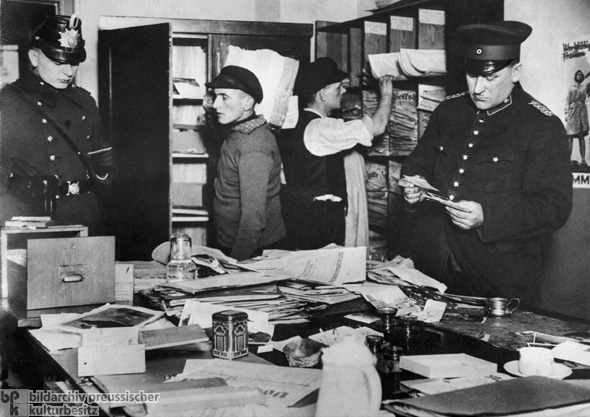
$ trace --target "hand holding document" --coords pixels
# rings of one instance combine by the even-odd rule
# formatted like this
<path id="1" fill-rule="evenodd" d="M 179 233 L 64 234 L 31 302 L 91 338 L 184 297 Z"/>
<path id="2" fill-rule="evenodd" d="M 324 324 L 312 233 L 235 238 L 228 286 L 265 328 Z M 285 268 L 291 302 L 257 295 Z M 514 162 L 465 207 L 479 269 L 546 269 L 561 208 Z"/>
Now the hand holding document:
<path id="1" fill-rule="evenodd" d="M 407 187 L 416 186 L 421 188 L 425 190 L 439 191 L 438 189 L 429 184 L 427 180 L 422 177 L 418 176 L 409 176 L 405 175 L 400 179 L 399 184 L 402 187 Z"/>
<path id="2" fill-rule="evenodd" d="M 428 192 L 425 193 L 425 198 L 430 201 L 433 201 L 452 208 L 465 212 L 472 212 L 470 211 L 472 210 L 465 206 L 458 203 L 453 202 L 449 199 L 445 197 L 435 194 Z"/>

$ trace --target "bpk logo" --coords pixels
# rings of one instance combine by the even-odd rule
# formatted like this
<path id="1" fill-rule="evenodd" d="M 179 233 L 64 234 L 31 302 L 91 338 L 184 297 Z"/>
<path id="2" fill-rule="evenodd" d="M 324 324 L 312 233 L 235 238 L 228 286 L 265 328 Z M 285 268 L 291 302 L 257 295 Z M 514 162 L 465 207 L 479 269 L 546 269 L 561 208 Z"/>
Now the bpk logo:
<path id="1" fill-rule="evenodd" d="M 0 417 L 9 417 L 16 416 L 14 417 L 28 416 L 28 390 L 4 389 L 0 389 Z"/>

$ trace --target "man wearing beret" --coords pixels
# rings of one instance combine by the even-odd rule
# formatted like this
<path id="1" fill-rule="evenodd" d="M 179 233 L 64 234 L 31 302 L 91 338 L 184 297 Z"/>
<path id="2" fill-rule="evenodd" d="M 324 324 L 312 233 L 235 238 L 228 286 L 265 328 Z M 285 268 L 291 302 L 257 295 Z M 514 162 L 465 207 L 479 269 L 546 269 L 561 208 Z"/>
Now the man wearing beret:
<path id="1" fill-rule="evenodd" d="M 382 77 L 380 81 L 380 97 L 377 110 L 371 118 L 367 114 L 360 120 L 346 121 L 329 116 L 335 111 L 341 109 L 343 96 L 346 91 L 343 83 L 348 77 L 331 58 L 321 58 L 299 70 L 295 85 L 295 91 L 305 106 L 294 129 L 283 131 L 279 143 L 283 161 L 286 184 L 283 200 L 283 211 L 287 233 L 287 246 L 291 249 L 317 249 L 332 243 L 340 245 L 368 247 L 368 215 L 364 182 L 364 168 L 362 156 L 351 150 L 358 144 L 370 146 L 374 137 L 384 132 L 389 119 L 393 89 L 391 76 Z"/>
<path id="2" fill-rule="evenodd" d="M 52 215 L 55 220 L 88 226 L 90 234 L 103 234 L 105 225 L 105 212 L 100 198 L 110 181 L 113 162 L 112 150 L 106 139 L 96 102 L 87 91 L 72 84 L 81 62 L 86 59 L 80 19 L 74 16 L 46 16 L 42 23 L 33 29 L 28 56 L 33 68 L 14 83 L 4 86 L 0 93 L 0 217 L 2 222 L 14 216 L 29 216 Z"/>
<path id="3" fill-rule="evenodd" d="M 225 66 L 214 80 L 206 85 L 213 90 L 216 96 L 213 105 L 218 121 L 222 125 L 227 135 L 221 148 L 215 185 L 215 194 L 213 207 L 218 247 L 228 255 L 238 260 L 248 259 L 258 254 L 265 248 L 279 247 L 286 234 L 281 214 L 280 197 L 280 180 L 281 160 L 275 137 L 263 116 L 257 116 L 254 109 L 255 104 L 263 100 L 263 91 L 257 76 L 247 69 L 237 66 Z"/>
<path id="4" fill-rule="evenodd" d="M 572 207 L 572 185 L 567 138 L 562 122 L 548 109 L 524 91 L 519 82 L 523 69 L 519 61 L 521 44 L 533 30 L 522 22 L 505 21 L 463 26 L 458 29 L 466 44 L 465 67 L 468 91 L 448 97 L 432 114 L 428 127 L 412 154 L 403 162 L 402 175 L 423 177 L 444 197 L 464 207 L 466 211 L 426 200 L 425 190 L 403 179 L 404 196 L 415 217 L 415 227 L 410 253 L 416 267 L 423 272 L 446 283 L 449 293 L 486 297 L 519 297 L 523 304 L 534 306 L 539 303 L 543 239 L 566 222 Z"/>

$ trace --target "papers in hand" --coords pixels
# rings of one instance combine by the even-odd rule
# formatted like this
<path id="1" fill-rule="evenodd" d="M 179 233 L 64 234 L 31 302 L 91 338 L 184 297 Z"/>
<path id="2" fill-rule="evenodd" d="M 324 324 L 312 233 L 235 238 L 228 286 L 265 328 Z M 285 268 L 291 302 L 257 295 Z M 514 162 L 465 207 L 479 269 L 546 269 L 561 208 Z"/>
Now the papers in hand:
<path id="1" fill-rule="evenodd" d="M 438 189 L 429 184 L 429 182 L 425 179 L 419 176 L 410 176 L 404 175 L 402 179 L 401 181 L 400 179 L 400 186 L 404 187 L 409 185 L 405 185 L 403 181 L 419 187 L 425 190 L 439 191 Z"/>
<path id="2" fill-rule="evenodd" d="M 425 193 L 425 198 L 430 201 L 433 201 L 444 205 L 464 212 L 471 212 L 471 210 L 467 207 L 457 203 L 452 202 L 452 201 L 445 197 L 428 192 Z"/>

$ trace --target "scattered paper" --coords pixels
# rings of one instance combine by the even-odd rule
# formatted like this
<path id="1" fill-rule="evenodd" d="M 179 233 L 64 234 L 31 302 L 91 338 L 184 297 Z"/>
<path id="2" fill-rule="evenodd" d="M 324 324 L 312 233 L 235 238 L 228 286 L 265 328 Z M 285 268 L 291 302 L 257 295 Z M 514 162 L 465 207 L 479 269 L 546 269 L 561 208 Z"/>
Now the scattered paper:
<path id="1" fill-rule="evenodd" d="M 407 387 L 414 390 L 419 391 L 424 394 L 431 395 L 467 388 L 498 382 L 504 380 L 513 379 L 513 377 L 501 373 L 495 372 L 488 375 L 481 375 L 465 377 L 451 378 L 443 378 L 425 379 L 402 381 L 402 384 Z"/>
<path id="2" fill-rule="evenodd" d="M 559 344 L 552 349 L 553 354 L 554 358 L 563 360 L 570 361 L 583 365 L 590 366 L 590 346 L 578 342 L 570 341 L 566 341 Z"/>
<path id="3" fill-rule="evenodd" d="M 439 322 L 442 318 L 446 309 L 447 304 L 446 303 L 430 299 L 426 301 L 423 311 L 413 314 L 420 321 L 428 323 L 432 323 Z"/>
<path id="4" fill-rule="evenodd" d="M 294 404 L 320 387 L 321 382 L 322 370 L 316 369 L 285 367 L 258 364 L 239 361 L 230 361 L 219 359 L 188 359 L 182 374 L 177 376 L 183 379 L 210 377 L 219 377 L 224 378 L 229 386 L 238 387 L 257 387 L 265 393 L 268 405 L 281 405 L 286 407 Z"/>
<path id="5" fill-rule="evenodd" d="M 340 326 L 340 327 L 327 331 L 320 331 L 319 333 L 309 336 L 309 338 L 325 345 L 330 346 L 343 340 L 351 337 L 364 341 L 367 335 L 374 335 L 383 336 L 382 333 L 367 327 L 353 328 L 346 326 Z"/>

